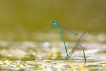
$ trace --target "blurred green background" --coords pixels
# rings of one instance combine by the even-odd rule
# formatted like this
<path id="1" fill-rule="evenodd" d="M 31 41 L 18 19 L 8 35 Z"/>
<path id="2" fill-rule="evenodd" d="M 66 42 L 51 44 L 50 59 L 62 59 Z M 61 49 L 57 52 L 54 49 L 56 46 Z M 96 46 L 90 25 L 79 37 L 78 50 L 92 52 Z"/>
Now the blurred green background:
<path id="1" fill-rule="evenodd" d="M 105 29 L 106 23 L 106 0 L 0 0 L 0 39 L 7 40 L 30 40 L 36 40 L 33 38 L 37 37 L 38 39 L 38 36 L 41 35 L 46 36 L 50 36 L 48 35 L 50 34 L 46 35 L 41 34 L 42 33 L 53 32 L 53 30 L 56 30 L 58 32 L 56 27 L 53 26 L 50 22 L 50 20 L 54 20 L 61 24 L 62 25 L 70 29 L 77 31 L 86 31 L 90 33 L 99 33 L 103 32 L 104 34 L 106 31 L 106 27 Z M 35 35 L 39 35 L 36 37 Z M 37 33 L 42 32 L 39 34 Z"/>

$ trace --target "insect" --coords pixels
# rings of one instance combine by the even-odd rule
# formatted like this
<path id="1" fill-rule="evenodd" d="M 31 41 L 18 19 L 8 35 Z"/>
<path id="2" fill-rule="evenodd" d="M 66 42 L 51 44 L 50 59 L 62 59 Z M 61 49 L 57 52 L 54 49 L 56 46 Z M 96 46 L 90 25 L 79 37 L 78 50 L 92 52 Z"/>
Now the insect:
<path id="1" fill-rule="evenodd" d="M 80 46 L 83 51 L 85 63 L 86 63 L 86 58 L 84 50 L 81 45 L 81 41 L 86 37 L 87 33 L 88 32 L 84 32 L 80 37 L 76 44 L 75 45 L 72 49 L 72 51 L 70 52 L 68 57 L 71 57 L 73 54 L 76 47 Z"/>
<path id="2" fill-rule="evenodd" d="M 69 56 L 66 45 L 64 38 L 62 34 L 62 32 L 60 28 L 61 28 L 67 33 L 70 35 L 75 36 L 79 35 L 78 34 L 70 30 L 59 24 L 58 23 L 58 22 L 51 20 L 50 22 L 55 26 L 56 26 L 59 32 L 61 37 L 64 44 L 65 49 L 66 53 L 66 56 Z"/>

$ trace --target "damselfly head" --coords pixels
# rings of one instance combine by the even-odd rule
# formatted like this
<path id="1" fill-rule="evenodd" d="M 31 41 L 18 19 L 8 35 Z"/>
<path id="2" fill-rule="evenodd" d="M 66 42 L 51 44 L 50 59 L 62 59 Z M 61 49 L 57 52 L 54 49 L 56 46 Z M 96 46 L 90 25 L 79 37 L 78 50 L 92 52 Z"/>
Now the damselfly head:
<path id="1" fill-rule="evenodd" d="M 55 21 L 51 20 L 50 19 L 50 23 L 53 23 Z"/>
<path id="2" fill-rule="evenodd" d="M 57 27 L 58 25 L 58 23 L 53 20 L 50 20 L 50 21 L 53 25 Z"/>

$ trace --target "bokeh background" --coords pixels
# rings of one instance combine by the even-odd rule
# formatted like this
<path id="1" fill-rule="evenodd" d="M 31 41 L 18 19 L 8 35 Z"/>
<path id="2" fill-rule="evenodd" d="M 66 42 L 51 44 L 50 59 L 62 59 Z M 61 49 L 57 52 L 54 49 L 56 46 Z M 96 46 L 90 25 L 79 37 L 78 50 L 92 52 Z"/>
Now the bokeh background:
<path id="1" fill-rule="evenodd" d="M 33 71 L 37 70 L 44 71 L 65 71 L 63 70 L 72 71 L 84 71 L 86 70 L 81 70 L 85 68 L 87 69 L 86 71 L 90 70 L 93 69 L 92 71 L 99 71 L 101 70 L 106 71 L 106 27 L 106 0 L 0 0 L 0 70 L 6 71 Z M 74 51 L 74 54 L 68 59 L 66 59 L 66 53 L 64 48 L 64 44 L 61 39 L 61 37 L 56 27 L 51 24 L 49 20 L 53 20 L 64 26 L 69 29 L 79 34 L 78 37 L 73 37 L 66 33 L 61 29 L 65 40 L 68 52 L 69 53 Z M 88 32 L 88 34 L 85 39 L 84 36 L 80 45 L 81 45 L 84 50 L 87 62 L 88 63 L 92 63 L 91 66 L 87 66 L 81 65 L 79 63 L 83 64 L 84 62 L 84 55 L 81 49 L 82 48 L 76 47 L 76 50 L 72 50 L 78 40 L 80 36 L 83 32 Z M 72 62 L 70 61 L 66 61 L 68 60 L 72 60 Z M 28 61 L 32 61 L 33 62 L 28 62 Z"/>
<path id="2" fill-rule="evenodd" d="M 50 20 L 54 20 L 61 24 L 62 25 L 79 33 L 80 32 L 87 31 L 92 37 L 91 39 L 96 36 L 97 36 L 97 38 L 93 39 L 95 40 L 95 41 L 99 41 L 99 40 L 96 40 L 95 39 L 98 39 L 98 36 L 99 36 L 100 41 L 101 42 L 105 42 L 106 40 L 105 36 L 106 28 L 105 29 L 106 23 L 106 0 L 68 0 L 30 0 L 0 0 L 0 40 L 5 40 L 18 41 L 23 40 L 40 41 L 50 41 L 54 39 L 55 40 L 59 38 L 60 41 L 61 39 L 61 37 L 60 37 L 56 27 L 53 26 L 50 22 Z M 66 36 L 66 40 L 68 40 L 68 39 Z M 65 37 L 65 34 L 64 35 Z"/>

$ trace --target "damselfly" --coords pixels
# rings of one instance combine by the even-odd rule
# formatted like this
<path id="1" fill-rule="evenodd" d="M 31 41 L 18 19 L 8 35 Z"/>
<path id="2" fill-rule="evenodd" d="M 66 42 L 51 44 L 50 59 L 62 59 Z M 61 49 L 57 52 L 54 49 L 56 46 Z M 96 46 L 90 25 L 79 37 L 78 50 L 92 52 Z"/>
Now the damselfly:
<path id="1" fill-rule="evenodd" d="M 62 34 L 62 32 L 60 28 L 61 28 L 67 33 L 73 36 L 74 35 L 75 36 L 79 35 L 78 34 L 68 29 L 63 26 L 52 20 L 50 22 L 55 26 L 56 26 L 58 30 L 60 33 L 60 35 L 64 44 L 65 49 L 66 53 L 66 56 L 68 56 L 68 53 L 66 45 L 64 38 Z"/>
<path id="2" fill-rule="evenodd" d="M 68 58 L 72 56 L 76 47 L 80 46 L 83 51 L 85 63 L 86 63 L 86 58 L 84 50 L 81 45 L 81 43 L 86 36 L 87 34 L 87 32 L 84 32 L 80 37 L 76 44 L 75 45 L 72 49 L 72 50 L 69 54 Z"/>

